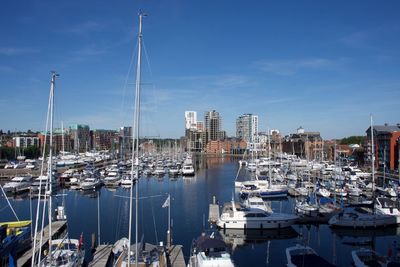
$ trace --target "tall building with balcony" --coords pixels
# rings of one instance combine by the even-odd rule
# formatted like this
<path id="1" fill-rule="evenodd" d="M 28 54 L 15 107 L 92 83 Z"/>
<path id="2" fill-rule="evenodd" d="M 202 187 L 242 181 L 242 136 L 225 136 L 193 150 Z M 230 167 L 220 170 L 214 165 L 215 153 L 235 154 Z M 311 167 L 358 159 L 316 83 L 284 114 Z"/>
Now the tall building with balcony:
<path id="1" fill-rule="evenodd" d="M 69 126 L 70 137 L 73 143 L 73 150 L 76 152 L 83 152 L 88 151 L 91 149 L 90 144 L 90 129 L 88 125 L 77 124 L 73 124 Z"/>
<path id="2" fill-rule="evenodd" d="M 236 137 L 243 140 L 247 143 L 249 148 L 252 144 L 259 142 L 258 141 L 257 135 L 258 131 L 258 117 L 257 115 L 249 114 L 244 114 L 240 116 L 239 116 L 236 121 Z"/>
<path id="3" fill-rule="evenodd" d="M 223 140 L 225 136 L 223 131 L 221 131 L 222 118 L 220 116 L 219 112 L 213 110 L 205 113 L 205 127 L 206 137 L 205 135 L 206 140 L 206 144 L 210 141 L 212 141 Z"/>
<path id="4" fill-rule="evenodd" d="M 191 129 L 197 129 L 197 112 L 195 111 L 185 111 L 185 128 L 186 130 Z"/>

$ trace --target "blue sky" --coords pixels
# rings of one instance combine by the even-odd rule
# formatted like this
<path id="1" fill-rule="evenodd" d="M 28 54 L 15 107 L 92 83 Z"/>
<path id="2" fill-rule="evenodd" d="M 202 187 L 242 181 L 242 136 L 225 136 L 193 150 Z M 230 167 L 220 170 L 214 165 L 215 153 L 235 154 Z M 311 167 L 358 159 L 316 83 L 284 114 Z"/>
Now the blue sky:
<path id="1" fill-rule="evenodd" d="M 0 120 L 0 130 L 44 130 L 50 82 L 50 70 L 56 70 L 61 76 L 57 79 L 55 125 L 78 123 L 89 124 L 91 128 L 115 129 L 123 125 L 131 125 L 139 8 L 150 14 L 144 21 L 143 90 L 142 136 L 178 137 L 184 134 L 184 110 L 196 110 L 200 119 L 206 110 L 218 110 L 223 118 L 223 127 L 229 135 L 235 135 L 235 119 L 245 112 L 259 115 L 260 131 L 269 128 L 278 129 L 286 135 L 301 125 L 307 130 L 320 132 L 324 138 L 339 138 L 351 135 L 363 135 L 369 124 L 369 116 L 372 112 L 376 124 L 400 122 L 400 1 L 192 1 L 185 0 L 109 1 L 103 0 L 67 1 L 26 0 L 22 1 L 3 1 L 0 11 L 0 106 L 3 113 Z"/>

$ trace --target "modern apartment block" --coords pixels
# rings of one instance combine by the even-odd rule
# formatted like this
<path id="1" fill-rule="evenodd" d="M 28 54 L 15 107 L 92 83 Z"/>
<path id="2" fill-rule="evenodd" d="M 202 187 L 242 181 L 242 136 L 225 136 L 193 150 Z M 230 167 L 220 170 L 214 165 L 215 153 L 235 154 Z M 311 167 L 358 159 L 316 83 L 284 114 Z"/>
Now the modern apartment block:
<path id="1" fill-rule="evenodd" d="M 259 141 L 257 137 L 258 129 L 258 117 L 257 115 L 249 114 L 244 114 L 240 116 L 239 116 L 236 121 L 236 137 L 246 141 L 249 147 L 253 144 L 258 142 Z"/>
<path id="2" fill-rule="evenodd" d="M 90 149 L 90 129 L 88 125 L 77 124 L 73 124 L 69 126 L 70 137 L 73 142 L 73 150 L 77 152 L 82 152 L 89 151 Z"/>
<path id="3" fill-rule="evenodd" d="M 222 119 L 220 116 L 219 112 L 213 110 L 205 113 L 205 120 L 206 142 L 207 143 L 210 141 L 215 141 L 224 139 L 224 134 L 221 130 Z"/>
<path id="4" fill-rule="evenodd" d="M 30 146 L 35 146 L 39 147 L 40 143 L 39 142 L 39 138 L 35 136 L 16 136 L 18 137 L 13 137 L 13 146 L 19 148 L 26 148 Z"/>
<path id="5" fill-rule="evenodd" d="M 185 111 L 185 128 L 186 130 L 191 129 L 197 129 L 197 112 L 195 111 Z"/>
<path id="6" fill-rule="evenodd" d="M 197 112 L 193 111 L 185 111 L 185 129 L 186 149 L 189 151 L 195 151 L 200 152 L 204 150 L 207 145 L 209 141 L 217 141 L 225 139 L 225 132 L 221 130 L 222 119 L 217 111 L 213 110 L 205 113 L 204 121 L 197 121 Z"/>

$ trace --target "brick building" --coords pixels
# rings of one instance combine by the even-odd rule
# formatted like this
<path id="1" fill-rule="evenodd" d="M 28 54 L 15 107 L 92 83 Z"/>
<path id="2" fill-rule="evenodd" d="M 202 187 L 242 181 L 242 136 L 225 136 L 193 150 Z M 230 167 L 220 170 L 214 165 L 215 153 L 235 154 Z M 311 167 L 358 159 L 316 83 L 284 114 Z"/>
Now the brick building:
<path id="1" fill-rule="evenodd" d="M 393 170 L 398 169 L 399 163 L 399 152 L 400 128 L 400 124 L 392 125 L 385 124 L 383 125 L 377 125 L 373 126 L 374 137 L 375 157 L 375 166 L 381 168 L 385 165 L 387 169 Z M 367 136 L 364 148 L 365 148 L 365 163 L 371 162 L 371 126 L 366 131 Z"/>

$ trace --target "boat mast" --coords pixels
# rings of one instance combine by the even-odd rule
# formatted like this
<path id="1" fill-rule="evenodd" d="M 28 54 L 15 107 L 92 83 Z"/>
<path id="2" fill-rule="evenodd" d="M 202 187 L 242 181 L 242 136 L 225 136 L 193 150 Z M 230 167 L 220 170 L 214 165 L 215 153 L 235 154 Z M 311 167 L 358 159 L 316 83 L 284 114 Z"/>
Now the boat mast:
<path id="1" fill-rule="evenodd" d="M 375 185 L 375 173 L 374 175 L 375 169 L 375 160 L 374 141 L 373 126 L 373 122 L 372 115 L 370 116 L 370 120 L 371 128 L 370 126 L 371 136 L 371 152 L 372 176 L 372 193 L 374 197 Z"/>
<path id="2" fill-rule="evenodd" d="M 135 187 L 135 266 L 138 267 L 138 251 L 139 253 L 138 244 L 138 191 L 139 169 L 139 137 L 140 103 L 141 75 L 141 57 L 142 35 L 142 18 L 147 15 L 139 11 L 139 23 L 138 46 L 138 54 L 137 69 L 136 78 L 135 101 L 134 120 L 132 133 L 134 144 L 133 142 L 131 173 L 130 205 L 129 218 L 129 241 L 127 261 L 129 267 L 130 265 L 131 234 L 132 214 L 132 191 L 134 176 L 134 166 L 136 167 L 135 176 L 136 174 L 137 183 Z"/>
<path id="3" fill-rule="evenodd" d="M 55 78 L 60 75 L 53 71 L 52 73 L 51 86 L 51 92 L 50 119 L 50 138 L 49 151 L 48 172 L 48 197 L 49 201 L 48 208 L 49 233 L 49 249 L 48 254 L 51 260 L 52 254 L 51 256 L 52 244 L 52 197 L 51 199 L 52 191 L 52 160 L 53 152 L 52 154 L 53 146 L 53 131 L 54 109 L 54 98 L 55 82 Z"/>
<path id="4" fill-rule="evenodd" d="M 268 163 L 269 179 L 269 188 L 271 188 L 272 179 L 271 176 L 272 176 L 271 169 L 271 144 L 270 140 L 271 136 L 270 135 L 270 131 L 268 127 L 268 131 L 267 129 L 268 133 L 267 132 L 268 141 Z"/>

